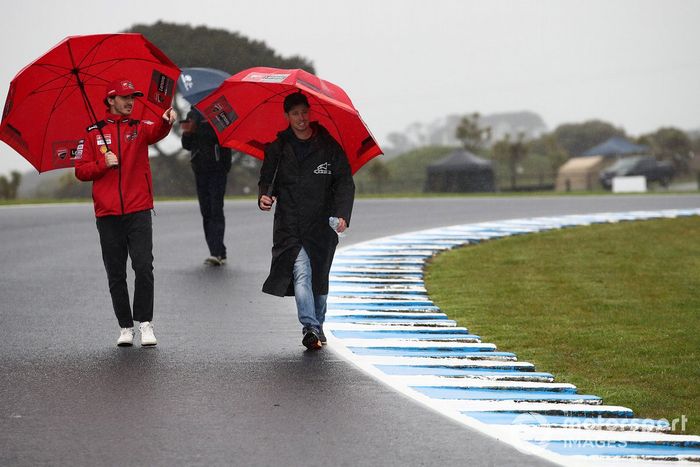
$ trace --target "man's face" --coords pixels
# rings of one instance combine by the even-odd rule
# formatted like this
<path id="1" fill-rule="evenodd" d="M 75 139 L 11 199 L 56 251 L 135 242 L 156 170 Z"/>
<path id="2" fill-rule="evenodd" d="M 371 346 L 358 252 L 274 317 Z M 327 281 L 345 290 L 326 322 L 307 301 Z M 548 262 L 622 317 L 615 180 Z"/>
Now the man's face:
<path id="1" fill-rule="evenodd" d="M 297 132 L 304 133 L 309 129 L 309 107 L 303 104 L 300 104 L 293 107 L 289 112 L 285 113 L 286 118 L 290 124 L 293 130 Z"/>
<path id="2" fill-rule="evenodd" d="M 129 116 L 133 110 L 134 98 L 133 94 L 128 96 L 117 96 L 107 99 L 110 104 L 110 111 L 114 114 L 125 116 Z"/>

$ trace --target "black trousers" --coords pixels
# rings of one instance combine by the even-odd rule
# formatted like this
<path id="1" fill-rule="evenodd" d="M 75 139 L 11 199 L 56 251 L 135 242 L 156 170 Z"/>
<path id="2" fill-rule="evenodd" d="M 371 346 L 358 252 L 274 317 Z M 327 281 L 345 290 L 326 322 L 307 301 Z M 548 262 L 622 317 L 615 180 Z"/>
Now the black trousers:
<path id="1" fill-rule="evenodd" d="M 211 255 L 226 258 L 226 248 L 224 244 L 225 223 L 224 210 L 224 198 L 227 182 L 227 172 L 223 171 L 199 171 L 195 173 L 196 185 L 201 215 L 202 216 L 205 239 Z"/>
<path id="2" fill-rule="evenodd" d="M 133 327 L 134 320 L 140 322 L 153 320 L 154 291 L 152 225 L 151 212 L 147 210 L 125 215 L 98 217 L 96 221 L 99 234 L 103 260 L 108 278 L 109 288 L 114 310 L 120 327 Z M 127 256 L 131 257 L 131 262 L 135 275 L 133 314 L 131 309 L 127 284 Z"/>

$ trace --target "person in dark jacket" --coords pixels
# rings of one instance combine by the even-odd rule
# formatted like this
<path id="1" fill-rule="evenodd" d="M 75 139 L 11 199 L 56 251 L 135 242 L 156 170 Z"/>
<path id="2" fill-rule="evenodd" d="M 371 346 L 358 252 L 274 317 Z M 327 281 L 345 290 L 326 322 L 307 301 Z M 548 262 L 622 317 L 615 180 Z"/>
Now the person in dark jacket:
<path id="1" fill-rule="evenodd" d="M 321 348 L 326 339 L 323 331 L 330 269 L 338 240 L 338 233 L 343 232 L 349 225 L 354 199 L 355 187 L 347 158 L 342 148 L 322 125 L 309 121 L 309 101 L 302 92 L 289 94 L 284 100 L 283 108 L 289 127 L 278 134 L 277 139 L 266 148 L 259 181 L 258 207 L 268 212 L 277 201 L 274 218 L 272 258 L 270 273 L 262 288 L 263 292 L 277 296 L 294 295 L 299 320 L 302 325 L 302 344 L 310 350 Z M 335 231 L 329 225 L 329 217 L 339 218 L 339 224 Z"/>
<path id="2" fill-rule="evenodd" d="M 157 142 L 167 136 L 175 119 L 173 108 L 167 108 L 158 122 L 130 119 L 135 99 L 144 95 L 127 78 L 112 82 L 107 86 L 105 102 L 108 108 L 104 119 L 91 126 L 76 152 L 75 175 L 81 181 L 92 181 L 92 190 L 97 227 L 114 310 L 121 330 L 117 346 L 132 346 L 134 336 L 134 321 L 140 321 L 141 346 L 153 346 L 157 344 L 152 325 L 154 289 L 151 210 L 153 206 L 152 178 L 148 155 L 148 146 Z M 131 257 L 132 267 L 135 273 L 135 284 L 132 316 L 126 279 L 127 256 Z"/>
<path id="3" fill-rule="evenodd" d="M 225 264 L 227 255 L 224 239 L 225 228 L 224 203 L 228 173 L 231 169 L 232 153 L 231 149 L 220 146 L 215 131 L 198 110 L 192 108 L 188 113 L 185 121 L 180 124 L 183 131 L 181 140 L 183 148 L 191 151 L 191 164 L 195 177 L 197 192 L 203 224 L 205 239 L 211 255 L 204 260 L 205 264 L 216 266 Z"/>

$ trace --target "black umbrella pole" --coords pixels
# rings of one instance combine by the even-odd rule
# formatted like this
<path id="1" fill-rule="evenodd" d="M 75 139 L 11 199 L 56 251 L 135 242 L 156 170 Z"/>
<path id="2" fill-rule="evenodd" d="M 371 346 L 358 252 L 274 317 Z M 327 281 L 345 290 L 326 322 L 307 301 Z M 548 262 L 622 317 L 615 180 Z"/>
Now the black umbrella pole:
<path id="1" fill-rule="evenodd" d="M 78 70 L 74 68 L 73 73 L 76 78 L 85 106 L 93 125 L 96 125 L 100 135 L 101 136 L 107 150 L 111 152 L 111 149 L 108 144 L 105 136 L 102 130 L 102 127 L 98 125 L 98 122 L 96 114 L 89 100 L 84 88 L 84 84 L 79 77 Z"/>
<path id="2" fill-rule="evenodd" d="M 278 160 L 275 170 L 272 180 L 267 190 L 266 195 L 272 198 L 272 194 L 274 190 L 274 186 L 276 179 L 279 167 L 279 162 Z"/>

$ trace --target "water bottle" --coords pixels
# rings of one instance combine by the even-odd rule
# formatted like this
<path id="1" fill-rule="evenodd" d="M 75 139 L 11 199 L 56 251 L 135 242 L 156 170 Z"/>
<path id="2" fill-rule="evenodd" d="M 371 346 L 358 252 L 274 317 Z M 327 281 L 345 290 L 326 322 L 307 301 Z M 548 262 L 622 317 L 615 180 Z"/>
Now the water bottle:
<path id="1" fill-rule="evenodd" d="M 339 225 L 339 218 L 337 217 L 329 217 L 329 224 L 332 229 L 336 232 L 339 237 L 344 237 L 345 233 L 338 232 L 337 229 Z"/>

